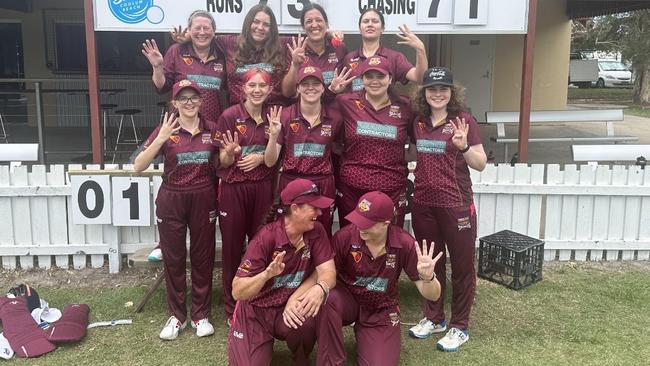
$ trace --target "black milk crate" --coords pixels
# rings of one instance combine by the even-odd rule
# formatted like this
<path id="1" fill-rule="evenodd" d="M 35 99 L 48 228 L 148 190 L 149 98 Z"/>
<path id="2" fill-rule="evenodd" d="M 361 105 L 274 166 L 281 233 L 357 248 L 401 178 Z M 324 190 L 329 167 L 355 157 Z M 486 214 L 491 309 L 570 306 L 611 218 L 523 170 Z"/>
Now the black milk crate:
<path id="1" fill-rule="evenodd" d="M 542 268 L 544 256 L 544 241 L 526 236 L 509 230 L 504 230 L 499 232 L 480 238 L 478 276 L 516 290 L 526 287 L 542 279 Z"/>

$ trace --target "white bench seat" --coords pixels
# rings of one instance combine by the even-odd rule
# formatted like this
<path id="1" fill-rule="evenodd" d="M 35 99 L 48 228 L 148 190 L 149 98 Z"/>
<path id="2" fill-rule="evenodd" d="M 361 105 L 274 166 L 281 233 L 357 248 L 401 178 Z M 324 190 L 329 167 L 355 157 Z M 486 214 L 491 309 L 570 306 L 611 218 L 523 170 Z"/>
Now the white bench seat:
<path id="1" fill-rule="evenodd" d="M 627 145 L 572 145 L 573 160 L 579 162 L 630 161 L 636 161 L 640 156 L 650 160 L 650 145 L 632 144 Z"/>

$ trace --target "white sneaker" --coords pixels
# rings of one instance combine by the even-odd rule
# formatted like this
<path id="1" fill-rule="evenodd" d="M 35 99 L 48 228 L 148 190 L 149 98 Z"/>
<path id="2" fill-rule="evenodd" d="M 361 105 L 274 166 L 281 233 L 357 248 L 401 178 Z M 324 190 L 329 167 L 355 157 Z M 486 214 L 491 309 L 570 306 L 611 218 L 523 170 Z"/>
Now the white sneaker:
<path id="1" fill-rule="evenodd" d="M 409 336 L 420 339 L 425 339 L 429 337 L 433 334 L 440 333 L 444 332 L 447 329 L 445 320 L 439 323 L 434 323 L 425 317 L 416 325 L 409 329 Z"/>
<path id="2" fill-rule="evenodd" d="M 211 335 L 214 333 L 214 329 L 212 325 L 207 318 L 205 318 L 196 322 L 192 321 L 191 326 L 196 329 L 196 335 L 199 337 L 203 337 Z"/>
<path id="3" fill-rule="evenodd" d="M 446 335 L 441 339 L 437 343 L 437 348 L 443 351 L 448 352 L 456 352 L 462 344 L 469 340 L 469 335 L 467 332 L 454 327 L 452 327 Z"/>
<path id="4" fill-rule="evenodd" d="M 162 261 L 163 257 L 162 258 L 162 253 L 160 248 L 156 248 L 151 251 L 152 252 L 148 255 L 147 260 L 150 262 L 157 262 Z"/>
<path id="5" fill-rule="evenodd" d="M 167 321 L 165 325 L 161 331 L 159 337 L 164 340 L 172 340 L 176 338 L 181 330 L 185 328 L 187 324 L 187 320 L 182 324 L 175 316 L 171 316 Z"/>

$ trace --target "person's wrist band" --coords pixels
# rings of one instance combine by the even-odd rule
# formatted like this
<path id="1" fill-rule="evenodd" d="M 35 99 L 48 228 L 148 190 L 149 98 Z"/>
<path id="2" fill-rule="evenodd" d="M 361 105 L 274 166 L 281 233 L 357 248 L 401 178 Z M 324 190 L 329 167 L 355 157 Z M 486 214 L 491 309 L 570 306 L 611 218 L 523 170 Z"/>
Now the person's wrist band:
<path id="1" fill-rule="evenodd" d="M 464 152 L 465 154 L 468 150 L 469 152 L 470 146 L 468 143 L 465 148 L 460 150 L 460 152 L 464 154 Z"/>
<path id="2" fill-rule="evenodd" d="M 431 279 L 427 279 L 423 278 L 421 274 L 419 273 L 418 272 L 419 279 L 426 283 L 427 283 L 431 282 L 436 279 L 436 274 L 437 273 L 433 272 L 433 275 Z"/>
<path id="3" fill-rule="evenodd" d="M 323 303 L 327 303 L 326 302 L 329 295 L 329 287 L 326 282 L 322 281 L 318 282 L 315 284 L 317 285 L 323 290 L 324 294 L 324 298 Z"/>

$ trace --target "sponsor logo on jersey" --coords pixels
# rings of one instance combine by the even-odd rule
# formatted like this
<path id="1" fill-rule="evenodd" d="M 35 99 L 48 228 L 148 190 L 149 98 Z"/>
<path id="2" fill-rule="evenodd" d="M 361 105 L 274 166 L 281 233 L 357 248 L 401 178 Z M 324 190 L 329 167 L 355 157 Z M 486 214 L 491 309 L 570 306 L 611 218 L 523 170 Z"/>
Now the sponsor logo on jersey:
<path id="1" fill-rule="evenodd" d="M 177 160 L 177 164 L 180 165 L 203 164 L 209 163 L 209 151 L 199 151 L 197 152 L 190 152 L 180 153 L 176 154 Z"/>
<path id="2" fill-rule="evenodd" d="M 203 75 L 197 75 L 193 74 L 191 75 L 187 75 L 187 78 L 196 82 L 200 89 L 205 89 L 216 90 L 220 90 L 222 82 L 222 79 L 218 77 Z"/>
<path id="3" fill-rule="evenodd" d="M 450 123 L 448 123 L 444 125 L 442 130 L 442 134 L 446 134 L 453 135 L 454 133 L 454 128 L 452 124 Z"/>
<path id="4" fill-rule="evenodd" d="M 251 64 L 245 65 L 238 67 L 235 71 L 236 74 L 244 74 L 250 70 L 253 69 L 261 69 L 269 73 L 272 73 L 274 69 L 273 65 L 266 63 L 257 63 L 255 64 Z"/>
<path id="5" fill-rule="evenodd" d="M 241 156 L 244 157 L 251 154 L 263 154 L 265 151 L 265 146 L 263 145 L 249 145 L 245 146 L 241 146 Z"/>
<path id="6" fill-rule="evenodd" d="M 367 136 L 383 139 L 390 140 L 397 140 L 397 127 L 390 125 L 386 125 L 370 122 L 361 121 L 357 121 L 357 127 L 356 132 L 358 135 Z"/>
<path id="7" fill-rule="evenodd" d="M 363 277 L 357 276 L 355 281 L 353 285 L 358 286 L 365 287 L 368 291 L 375 292 L 385 293 L 387 289 L 388 283 L 388 279 L 384 278 L 374 277 Z"/>
<path id="8" fill-rule="evenodd" d="M 323 124 L 325 125 L 321 125 L 321 128 L 320 135 L 326 137 L 331 137 L 332 130 L 332 126 L 329 124 Z"/>
<path id="9" fill-rule="evenodd" d="M 302 157 L 300 156 L 309 157 L 323 157 L 325 152 L 325 145 L 321 144 L 307 143 L 301 143 L 296 145 L 295 143 L 293 151 L 295 157 Z"/>
<path id="10" fill-rule="evenodd" d="M 324 71 L 322 72 L 323 78 L 323 82 L 324 80 L 325 85 L 330 85 L 335 75 L 335 72 L 333 71 Z"/>
<path id="11" fill-rule="evenodd" d="M 274 279 L 274 284 L 272 285 L 272 289 L 277 289 L 282 287 L 290 289 L 299 287 L 302 282 L 304 275 L 304 271 L 298 272 L 281 276 L 276 276 Z"/>
<path id="12" fill-rule="evenodd" d="M 468 216 L 466 217 L 458 218 L 457 221 L 458 231 L 471 229 L 471 224 L 470 217 Z"/>
<path id="13" fill-rule="evenodd" d="M 400 317 L 399 313 L 395 312 L 389 314 L 389 319 L 391 323 L 391 326 L 399 326 L 400 322 Z"/>
<path id="14" fill-rule="evenodd" d="M 328 63 L 333 64 L 335 64 L 339 62 L 339 60 L 337 56 L 336 52 L 333 52 L 328 54 Z"/>
<path id="15" fill-rule="evenodd" d="M 242 339 L 244 338 L 244 334 L 242 332 L 234 331 L 233 330 L 233 335 L 235 338 Z"/>
<path id="16" fill-rule="evenodd" d="M 389 109 L 388 116 L 394 118 L 401 119 L 401 111 L 400 106 L 396 105 L 391 105 Z"/>
<path id="17" fill-rule="evenodd" d="M 359 91 L 363 89 L 363 87 L 364 87 L 362 78 L 358 77 L 352 80 L 352 82 L 351 87 L 353 91 Z"/>
<path id="18" fill-rule="evenodd" d="M 216 62 L 214 63 L 213 64 L 213 70 L 216 72 L 223 72 L 223 64 L 221 63 Z"/>
<path id="19" fill-rule="evenodd" d="M 311 259 L 311 251 L 309 246 L 304 246 L 303 250 L 303 254 L 302 255 L 301 260 L 307 260 Z"/>
<path id="20" fill-rule="evenodd" d="M 418 139 L 416 142 L 416 148 L 418 152 L 430 154 L 443 154 L 445 153 L 447 141 L 433 140 Z"/>
<path id="21" fill-rule="evenodd" d="M 212 138 L 210 133 L 203 133 L 201 137 L 202 139 L 202 144 L 210 144 L 212 142 Z"/>

